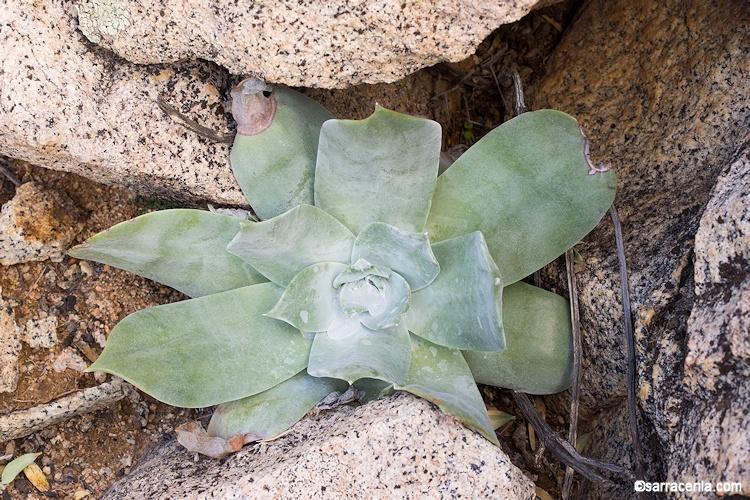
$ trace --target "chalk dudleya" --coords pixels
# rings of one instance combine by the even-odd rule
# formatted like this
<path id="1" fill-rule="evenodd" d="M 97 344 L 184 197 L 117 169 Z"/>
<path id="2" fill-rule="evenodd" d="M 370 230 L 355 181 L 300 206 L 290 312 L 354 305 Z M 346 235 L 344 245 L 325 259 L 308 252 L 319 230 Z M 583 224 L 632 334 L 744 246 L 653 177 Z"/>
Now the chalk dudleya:
<path id="1" fill-rule="evenodd" d="M 118 375 L 161 401 L 184 408 L 218 405 L 206 432 L 199 427 L 182 436 L 183 445 L 219 457 L 257 439 L 269 438 L 286 430 L 329 394 L 354 386 L 364 391 L 364 402 L 400 389 L 427 399 L 497 444 L 477 383 L 543 394 L 566 390 L 572 379 L 571 323 L 566 299 L 520 281 L 571 248 L 600 221 L 615 197 L 615 176 L 606 168 L 594 168 L 588 157 L 588 144 L 575 119 L 553 109 L 525 113 L 492 130 L 439 176 L 441 129 L 436 122 L 379 108 L 361 121 L 333 119 L 327 110 L 295 91 L 249 79 L 233 90 L 233 112 L 239 128 L 230 156 L 234 173 L 260 223 L 200 210 L 169 210 L 150 213 L 117 225 L 69 251 L 73 257 L 98 261 L 133 272 L 183 291 L 191 299 L 138 311 L 125 318 L 112 330 L 103 353 L 89 369 Z"/>

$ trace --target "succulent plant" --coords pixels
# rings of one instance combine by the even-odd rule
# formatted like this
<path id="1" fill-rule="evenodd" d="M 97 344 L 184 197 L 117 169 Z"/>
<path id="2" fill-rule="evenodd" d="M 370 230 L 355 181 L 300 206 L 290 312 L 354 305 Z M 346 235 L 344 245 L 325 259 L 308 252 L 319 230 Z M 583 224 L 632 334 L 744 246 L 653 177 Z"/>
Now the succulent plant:
<path id="1" fill-rule="evenodd" d="M 102 354 L 89 370 L 119 375 L 162 402 L 183 407 L 217 406 L 206 435 L 194 429 L 180 442 L 218 457 L 245 443 L 282 433 L 330 393 L 357 386 L 369 400 L 400 389 L 432 401 L 445 412 L 497 443 L 476 382 L 541 394 L 562 391 L 570 385 L 572 361 L 570 316 L 566 299 L 519 281 L 555 259 L 587 234 L 605 214 L 615 195 L 615 178 L 611 170 L 591 167 L 585 138 L 575 119 L 559 111 L 545 110 L 522 114 L 489 132 L 438 177 L 441 131 L 437 123 L 378 107 L 367 120 L 333 120 L 327 110 L 297 92 L 250 79 L 233 90 L 233 112 L 239 128 L 231 154 L 233 171 L 260 223 L 206 211 L 177 209 L 150 213 L 112 227 L 70 251 L 71 256 L 107 263 L 174 287 L 191 299 L 139 311 L 123 319 L 112 331 Z"/>

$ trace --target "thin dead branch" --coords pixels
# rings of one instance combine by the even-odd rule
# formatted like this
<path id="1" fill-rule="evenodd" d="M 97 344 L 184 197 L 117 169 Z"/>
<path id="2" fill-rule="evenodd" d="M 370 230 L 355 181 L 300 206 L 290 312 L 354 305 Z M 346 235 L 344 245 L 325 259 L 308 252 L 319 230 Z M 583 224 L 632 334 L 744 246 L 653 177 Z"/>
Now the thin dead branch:
<path id="1" fill-rule="evenodd" d="M 575 275 L 573 250 L 569 249 L 565 254 L 572 325 L 573 339 L 573 377 L 571 399 L 569 432 L 568 441 L 575 449 L 577 442 L 577 432 L 581 383 L 583 350 L 581 339 L 580 316 L 578 301 L 577 287 Z M 567 466 L 561 496 L 565 499 L 569 498 L 572 490 L 574 468 Z"/>
<path id="2" fill-rule="evenodd" d="M 586 479 L 611 487 L 615 484 L 593 469 L 599 469 L 616 475 L 621 483 L 632 485 L 635 477 L 629 470 L 624 467 L 581 456 L 572 445 L 557 434 L 542 418 L 527 395 L 521 391 L 511 391 L 514 400 L 523 415 L 532 425 L 539 438 L 553 455 L 564 464 L 572 468 Z"/>
<path id="3" fill-rule="evenodd" d="M 614 203 L 609 210 L 614 227 L 616 245 L 619 264 L 624 321 L 628 358 L 628 382 L 627 386 L 629 423 L 635 458 L 636 477 L 641 481 L 644 477 L 644 460 L 640 442 L 637 419 L 637 412 L 635 390 L 636 392 L 636 370 L 635 347 L 629 293 L 628 275 L 622 234 L 620 222 Z"/>
<path id="4" fill-rule="evenodd" d="M 214 130 L 199 124 L 194 120 L 184 115 L 169 104 L 159 95 L 157 98 L 157 104 L 161 110 L 165 112 L 169 116 L 180 121 L 184 127 L 205 138 L 217 143 L 232 143 L 236 134 L 223 134 Z"/>

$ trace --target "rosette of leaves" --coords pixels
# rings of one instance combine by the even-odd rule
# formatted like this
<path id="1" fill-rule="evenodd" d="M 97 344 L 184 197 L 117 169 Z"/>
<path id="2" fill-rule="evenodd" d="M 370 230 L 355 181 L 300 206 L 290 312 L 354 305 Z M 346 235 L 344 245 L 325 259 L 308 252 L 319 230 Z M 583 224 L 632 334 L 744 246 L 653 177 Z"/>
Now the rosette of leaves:
<path id="1" fill-rule="evenodd" d="M 519 281 L 565 252 L 591 230 L 605 214 L 615 195 L 614 173 L 591 169 L 577 121 L 562 112 L 548 110 L 526 113 L 492 130 L 438 177 L 441 131 L 438 123 L 377 107 L 373 115 L 362 121 L 334 120 L 325 109 L 295 91 L 249 79 L 232 91 L 238 130 L 231 156 L 233 172 L 261 222 L 252 222 L 200 210 L 168 210 L 144 215 L 95 236 L 69 253 L 75 257 L 100 261 L 164 283 L 192 297 L 188 300 L 139 311 L 125 318 L 112 330 L 103 353 L 90 368 L 122 377 L 162 402 L 186 408 L 218 405 L 199 450 L 217 457 L 246 443 L 282 433 L 331 392 L 347 390 L 351 383 L 365 391 L 365 399 L 377 398 L 394 390 L 404 390 L 434 402 L 445 412 L 497 443 L 476 382 L 541 394 L 564 390 L 571 384 L 571 326 L 566 299 Z"/>

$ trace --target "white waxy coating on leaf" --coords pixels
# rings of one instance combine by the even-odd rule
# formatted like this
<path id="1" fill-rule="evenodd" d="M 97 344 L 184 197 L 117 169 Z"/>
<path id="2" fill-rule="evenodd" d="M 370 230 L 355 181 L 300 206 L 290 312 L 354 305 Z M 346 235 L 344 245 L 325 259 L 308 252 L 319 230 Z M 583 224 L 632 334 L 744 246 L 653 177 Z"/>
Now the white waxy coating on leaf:
<path id="1" fill-rule="evenodd" d="M 300 205 L 283 214 L 266 221 L 255 223 L 250 222 L 242 223 L 240 231 L 227 248 L 229 252 L 245 260 L 271 281 L 283 286 L 287 286 L 301 270 L 311 265 L 322 262 L 337 262 L 348 264 L 355 237 L 345 226 L 325 212 L 311 205 Z"/>
<path id="2" fill-rule="evenodd" d="M 487 413 L 483 400 L 470 371 L 460 351 L 433 344 L 412 334 L 411 339 L 412 347 L 411 366 L 405 383 L 396 385 L 396 389 L 401 389 L 433 402 L 445 413 L 451 415 L 464 424 L 478 431 L 494 444 L 499 445 Z"/>
<path id="3" fill-rule="evenodd" d="M 373 378 L 392 383 L 404 383 L 409 367 L 411 352 L 409 334 L 403 323 L 388 330 L 374 331 L 366 328 L 357 321 L 351 325 L 356 330 L 343 338 L 333 339 L 328 332 L 316 334 L 310 354 L 308 372 L 311 376 L 339 378 L 351 383 L 361 378 Z"/>
<path id="4" fill-rule="evenodd" d="M 319 402 L 334 391 L 344 392 L 349 384 L 341 380 L 313 377 L 303 371 L 293 377 L 266 391 L 243 399 L 222 404 L 217 407 L 212 416 L 207 431 L 209 436 L 217 436 L 227 439 L 240 434 L 245 434 L 245 443 L 271 438 L 285 431 L 299 420 Z"/>
<path id="5" fill-rule="evenodd" d="M 564 113 L 552 110 L 542 110 L 523 114 L 494 129 L 475 144 L 438 178 L 426 227 L 432 241 L 439 241 L 481 230 L 506 285 L 518 281 L 552 261 L 584 237 L 606 213 L 615 196 L 616 182 L 613 171 L 589 175 L 589 165 L 584 155 L 584 138 L 575 119 Z"/>
<path id="6" fill-rule="evenodd" d="M 478 383 L 518 390 L 532 394 L 550 394 L 566 390 L 572 384 L 572 335 L 569 304 L 567 300 L 553 293 L 522 282 L 518 282 L 503 289 L 503 319 L 507 344 L 506 349 L 498 352 L 464 351 L 464 356 Z"/>
<path id="7" fill-rule="evenodd" d="M 300 204 L 313 204 L 313 191 L 316 159 L 320 129 L 323 123 L 334 117 L 326 108 L 294 90 L 281 86 L 274 89 L 276 104 L 275 115 L 270 127 L 255 135 L 250 136 L 236 135 L 230 158 L 233 172 L 242 190 L 257 215 L 264 220 L 277 216 Z"/>
<path id="8" fill-rule="evenodd" d="M 410 231 L 421 231 L 425 223 L 437 176 L 441 142 L 441 127 L 435 122 L 398 113 L 379 107 L 365 120 L 328 120 L 321 129 L 315 177 L 315 204 L 337 218 L 356 234 L 371 222 L 383 222 Z"/>
<path id="9" fill-rule="evenodd" d="M 406 316 L 410 331 L 436 344 L 459 349 L 470 349 L 492 351 L 503 349 L 505 344 L 502 327 L 501 277 L 488 251 L 481 233 L 477 232 L 433 244 L 433 251 L 440 265 L 441 271 L 431 285 L 413 293 L 410 308 Z"/>
<path id="10" fill-rule="evenodd" d="M 298 273 L 287 287 L 279 302 L 265 315 L 285 322 L 301 330 L 309 332 L 320 332 L 325 331 L 331 326 L 335 319 L 335 310 L 339 307 L 337 298 L 338 292 L 332 285 L 334 278 L 339 275 L 347 266 L 341 263 L 325 262 L 309 266 Z"/>
<path id="11" fill-rule="evenodd" d="M 76 258 L 93 260 L 126 270 L 172 287 L 192 297 L 199 297 L 268 281 L 248 263 L 226 251 L 226 247 L 238 233 L 242 221 L 234 217 L 207 211 L 187 209 L 175 209 L 149 213 L 119 224 L 88 239 L 86 243 L 70 250 L 69 254 Z"/>
<path id="12" fill-rule="evenodd" d="M 208 296 L 141 310 L 125 318 L 111 331 L 105 350 L 88 371 L 103 371 L 121 377 L 161 401 L 179 407 L 203 407 L 243 398 L 264 391 L 293 376 L 306 366 L 311 343 L 300 335 L 298 330 L 283 322 L 263 315 L 280 299 L 283 289 L 272 283 L 264 283 Z"/>
<path id="13" fill-rule="evenodd" d="M 357 236 L 352 249 L 352 261 L 362 258 L 379 265 L 387 266 L 405 278 L 409 284 L 411 291 L 416 291 L 430 284 L 439 273 L 440 267 L 431 249 L 427 233 L 411 232 L 383 223 L 374 223 L 365 227 Z"/>

